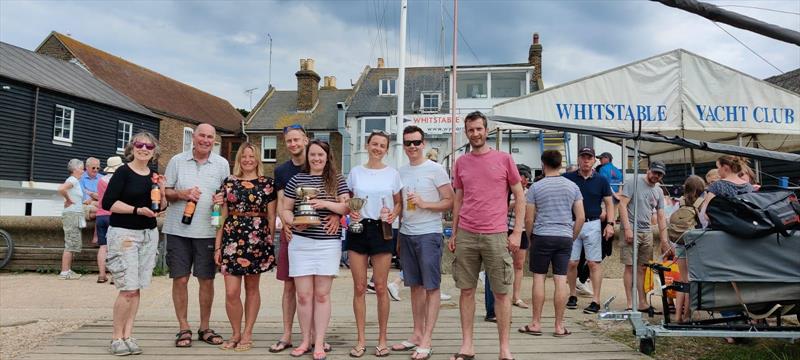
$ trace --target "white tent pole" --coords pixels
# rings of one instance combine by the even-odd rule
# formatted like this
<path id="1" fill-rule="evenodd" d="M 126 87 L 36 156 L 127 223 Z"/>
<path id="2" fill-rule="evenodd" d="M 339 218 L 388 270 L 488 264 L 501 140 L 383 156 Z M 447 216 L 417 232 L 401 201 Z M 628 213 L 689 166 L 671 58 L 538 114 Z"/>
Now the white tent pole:
<path id="1" fill-rule="evenodd" d="M 638 311 L 639 307 L 638 300 L 638 292 L 639 290 L 637 285 L 638 271 L 638 223 L 637 218 L 638 210 L 637 195 L 639 175 L 639 165 L 640 157 L 639 150 L 640 140 L 636 137 L 634 140 L 634 162 L 633 167 L 634 173 L 632 195 L 629 205 L 633 202 L 633 212 L 631 222 L 632 220 L 633 242 L 633 248 L 632 259 L 633 259 L 631 292 L 632 296 L 632 311 Z M 624 229 L 623 231 L 623 238 L 624 236 Z"/>

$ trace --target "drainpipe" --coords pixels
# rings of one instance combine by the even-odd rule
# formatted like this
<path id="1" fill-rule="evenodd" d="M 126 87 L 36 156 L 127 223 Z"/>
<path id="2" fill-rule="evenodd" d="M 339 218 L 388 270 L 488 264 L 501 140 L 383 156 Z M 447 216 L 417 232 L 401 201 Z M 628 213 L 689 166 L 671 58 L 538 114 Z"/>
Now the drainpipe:
<path id="1" fill-rule="evenodd" d="M 39 95 L 40 89 L 37 85 L 35 95 L 34 108 L 32 126 L 32 134 L 30 156 L 29 181 L 31 184 L 34 180 L 34 167 L 35 153 L 36 135 L 37 127 L 38 111 Z"/>
<path id="2" fill-rule="evenodd" d="M 345 177 L 348 175 L 351 168 L 351 153 L 352 149 L 350 144 L 351 138 L 350 134 L 346 126 L 346 117 L 347 105 L 343 102 L 337 102 L 338 126 L 338 131 L 342 137 L 342 173 Z"/>

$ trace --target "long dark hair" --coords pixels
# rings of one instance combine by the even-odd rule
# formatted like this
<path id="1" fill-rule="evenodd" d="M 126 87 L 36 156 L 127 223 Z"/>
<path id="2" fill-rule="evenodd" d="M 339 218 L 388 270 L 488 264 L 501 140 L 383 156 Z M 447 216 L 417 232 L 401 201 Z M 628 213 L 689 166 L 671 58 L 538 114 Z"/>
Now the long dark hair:
<path id="1" fill-rule="evenodd" d="M 305 163 L 302 171 L 306 173 L 310 173 L 310 169 L 309 154 L 310 146 L 315 145 L 320 146 L 327 155 L 326 163 L 322 173 L 324 189 L 329 195 L 335 198 L 337 194 L 336 190 L 338 186 L 338 177 L 339 173 L 334 161 L 334 157 L 329 145 L 327 142 L 316 139 L 311 141 L 310 141 L 306 148 L 306 154 Z"/>

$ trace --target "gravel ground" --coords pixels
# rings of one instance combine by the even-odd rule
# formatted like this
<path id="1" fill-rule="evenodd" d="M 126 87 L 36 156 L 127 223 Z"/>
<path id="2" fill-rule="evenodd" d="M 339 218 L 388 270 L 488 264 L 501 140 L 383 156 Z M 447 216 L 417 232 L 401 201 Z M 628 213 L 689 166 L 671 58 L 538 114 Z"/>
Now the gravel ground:
<path id="1" fill-rule="evenodd" d="M 92 321 L 82 320 L 39 320 L 41 321 L 23 322 L 16 324 L 11 324 L 0 328 L 0 359 L 13 359 L 34 349 L 40 344 L 61 334 L 76 330 L 85 324 Z"/>

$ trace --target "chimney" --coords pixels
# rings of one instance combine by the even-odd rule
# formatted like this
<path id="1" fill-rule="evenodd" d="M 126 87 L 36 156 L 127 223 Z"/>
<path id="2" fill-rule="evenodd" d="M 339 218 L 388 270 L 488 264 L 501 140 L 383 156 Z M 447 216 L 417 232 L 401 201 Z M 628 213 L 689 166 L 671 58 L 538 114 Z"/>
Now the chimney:
<path id="1" fill-rule="evenodd" d="M 384 68 L 385 66 L 384 59 L 382 58 L 378 58 L 377 61 L 377 68 Z"/>
<path id="2" fill-rule="evenodd" d="M 334 76 L 327 76 L 323 77 L 323 86 L 319 89 L 322 90 L 336 90 L 336 77 Z"/>
<path id="3" fill-rule="evenodd" d="M 318 102 L 318 93 L 320 77 L 314 70 L 314 59 L 300 59 L 300 70 L 295 74 L 297 78 L 297 111 L 311 111 Z"/>
<path id="4" fill-rule="evenodd" d="M 533 77 L 531 79 L 531 84 L 534 89 L 539 90 L 543 89 L 542 72 L 542 46 L 539 42 L 539 34 L 534 32 L 533 37 L 532 44 L 529 49 L 529 54 L 528 58 L 529 64 L 534 67 Z"/>

